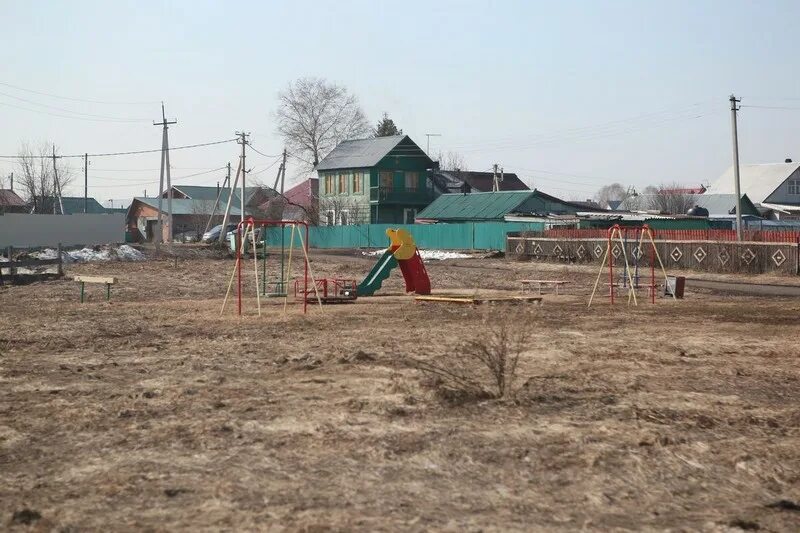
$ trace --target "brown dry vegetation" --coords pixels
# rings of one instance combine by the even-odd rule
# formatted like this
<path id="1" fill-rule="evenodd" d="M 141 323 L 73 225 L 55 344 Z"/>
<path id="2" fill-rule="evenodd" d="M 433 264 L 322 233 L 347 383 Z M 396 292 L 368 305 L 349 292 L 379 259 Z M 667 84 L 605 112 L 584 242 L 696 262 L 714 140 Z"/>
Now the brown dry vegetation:
<path id="1" fill-rule="evenodd" d="M 102 288 L 91 287 L 92 300 L 81 306 L 75 282 L 63 280 L 0 288 L 0 527 L 66 531 L 143 529 L 158 530 L 545 530 L 798 530 L 800 514 L 790 503 L 800 501 L 800 382 L 798 301 L 688 292 L 686 300 L 610 310 L 607 302 L 585 309 L 593 272 L 485 258 L 428 264 L 434 288 L 516 289 L 515 280 L 530 276 L 566 277 L 574 282 L 563 297 L 546 296 L 543 306 L 465 307 L 415 303 L 401 292 L 399 272 L 380 296 L 300 316 L 295 305 L 285 317 L 277 300 L 268 301 L 262 318 L 253 317 L 254 301 L 247 301 L 248 318 L 217 317 L 231 262 L 194 258 L 190 260 L 69 266 L 68 273 L 111 274 L 121 278 L 110 304 L 102 300 Z M 520 356 L 516 395 L 500 400 L 441 394 L 435 382 L 408 364 L 409 358 L 438 361 L 485 333 L 485 320 L 506 321 L 527 331 L 527 348 Z M 316 255 L 315 275 L 363 277 L 375 258 Z"/>

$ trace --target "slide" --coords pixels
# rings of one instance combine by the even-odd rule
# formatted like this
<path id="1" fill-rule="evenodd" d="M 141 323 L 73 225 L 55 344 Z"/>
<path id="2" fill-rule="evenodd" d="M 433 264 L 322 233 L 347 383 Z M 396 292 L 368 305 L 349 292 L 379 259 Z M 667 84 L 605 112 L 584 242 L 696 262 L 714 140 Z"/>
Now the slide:
<path id="1" fill-rule="evenodd" d="M 391 271 L 399 264 L 392 251 L 387 249 L 380 258 L 362 282 L 358 285 L 357 290 L 358 296 L 372 296 L 381 286 L 383 281 L 388 278 Z"/>
<path id="2" fill-rule="evenodd" d="M 429 295 L 431 291 L 430 281 L 418 250 L 410 259 L 398 261 L 405 281 L 406 288 L 406 292 L 414 292 L 419 295 Z"/>

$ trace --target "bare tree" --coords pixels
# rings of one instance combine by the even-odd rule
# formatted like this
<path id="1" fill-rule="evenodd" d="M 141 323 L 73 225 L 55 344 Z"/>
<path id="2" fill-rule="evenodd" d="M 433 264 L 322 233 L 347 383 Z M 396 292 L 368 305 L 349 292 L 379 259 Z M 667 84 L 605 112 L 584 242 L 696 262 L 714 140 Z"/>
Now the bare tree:
<path id="1" fill-rule="evenodd" d="M 53 148 L 58 157 L 58 148 L 51 143 L 42 143 L 36 148 L 25 142 L 18 152 L 19 157 L 17 165 L 20 176 L 18 182 L 25 198 L 31 204 L 33 213 L 51 213 L 58 210 L 58 201 L 57 196 L 59 191 L 63 192 L 74 179 L 64 159 L 56 159 L 55 173 L 52 160 Z"/>
<path id="2" fill-rule="evenodd" d="M 695 205 L 694 195 L 684 192 L 683 188 L 677 183 L 659 185 L 655 193 L 647 196 L 649 203 L 648 208 L 652 210 L 656 210 L 663 213 L 674 214 L 684 214 Z"/>
<path id="3" fill-rule="evenodd" d="M 319 78 L 301 78 L 291 83 L 278 95 L 279 105 L 275 115 L 278 133 L 283 137 L 288 149 L 305 162 L 306 170 L 316 167 L 320 160 L 342 141 L 367 136 L 371 129 L 356 97 L 348 92 L 346 88 Z"/>
<path id="4" fill-rule="evenodd" d="M 351 199 L 334 196 L 332 197 L 321 197 L 319 200 L 319 206 L 320 220 L 323 225 L 347 225 L 366 224 L 370 222 L 370 213 L 369 206 L 356 202 Z"/>
<path id="5" fill-rule="evenodd" d="M 609 202 L 614 201 L 622 201 L 629 197 L 628 191 L 621 183 L 614 183 L 600 188 L 600 190 L 595 195 L 595 199 L 600 206 L 604 208 L 608 207 Z"/>
<path id="6" fill-rule="evenodd" d="M 215 225 L 220 224 L 223 217 L 223 214 L 218 207 L 212 218 L 211 216 L 215 205 L 215 200 L 209 199 L 193 200 L 191 207 L 191 214 L 188 218 L 191 232 L 198 238 L 202 237 L 206 227 L 212 227 Z M 213 220 L 209 221 L 210 216 Z"/>
<path id="7" fill-rule="evenodd" d="M 441 151 L 433 158 L 439 162 L 439 169 L 445 171 L 451 171 L 466 170 L 466 162 L 463 156 L 457 152 L 451 151 L 445 153 Z"/>

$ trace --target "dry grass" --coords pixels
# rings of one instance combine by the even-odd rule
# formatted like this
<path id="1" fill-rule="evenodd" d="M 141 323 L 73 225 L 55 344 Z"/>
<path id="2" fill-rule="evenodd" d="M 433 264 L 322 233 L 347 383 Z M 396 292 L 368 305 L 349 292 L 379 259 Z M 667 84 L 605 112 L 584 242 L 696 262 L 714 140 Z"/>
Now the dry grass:
<path id="1" fill-rule="evenodd" d="M 499 399 L 515 397 L 516 391 L 517 370 L 520 356 L 527 348 L 528 330 L 523 326 L 526 318 L 524 314 L 506 309 L 503 313 L 494 310 L 485 314 L 481 324 L 473 337 L 442 357 L 433 359 L 408 358 L 409 365 L 425 374 L 428 378 L 428 382 L 442 399 L 458 402 L 491 398 Z"/>
<path id="2" fill-rule="evenodd" d="M 57 281 L 0 289 L 0 527 L 48 530 L 204 529 L 371 530 L 728 530 L 756 526 L 769 531 L 796 531 L 800 514 L 789 503 L 800 501 L 800 366 L 796 345 L 800 304 L 792 300 L 741 298 L 689 291 L 687 300 L 631 309 L 603 305 L 585 310 L 592 272 L 496 260 L 459 261 L 427 265 L 435 288 L 517 289 L 515 280 L 539 274 L 572 280 L 571 295 L 547 298 L 543 306 L 516 308 L 528 337 L 517 364 L 518 384 L 515 401 L 443 402 L 404 360 L 438 361 L 486 331 L 483 313 L 475 309 L 415 303 L 403 296 L 380 296 L 308 315 L 281 314 L 278 302 L 269 301 L 263 318 L 217 317 L 230 262 L 201 260 L 71 266 L 71 273 L 116 274 L 122 281 L 107 305 L 100 290 L 81 307 L 74 282 Z M 361 277 L 373 259 L 317 256 L 314 263 L 318 276 Z M 382 293 L 401 291 L 402 281 L 397 274 Z"/>

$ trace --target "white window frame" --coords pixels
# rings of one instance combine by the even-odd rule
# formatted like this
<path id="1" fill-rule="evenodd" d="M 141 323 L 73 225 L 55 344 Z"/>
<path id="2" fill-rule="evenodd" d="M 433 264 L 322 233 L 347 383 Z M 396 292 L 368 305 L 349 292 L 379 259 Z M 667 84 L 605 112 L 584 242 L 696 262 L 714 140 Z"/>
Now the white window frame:
<path id="1" fill-rule="evenodd" d="M 800 195 L 800 178 L 788 179 L 788 195 Z"/>
<path id="2" fill-rule="evenodd" d="M 336 214 L 334 210 L 327 210 L 325 213 L 326 221 L 326 225 L 329 226 L 334 226 L 336 222 Z"/>
<path id="3" fill-rule="evenodd" d="M 417 171 L 404 171 L 404 189 L 407 191 L 411 192 L 411 191 L 415 192 L 419 190 L 420 178 L 420 173 Z M 410 186 L 410 178 L 415 177 L 413 186 Z"/>

